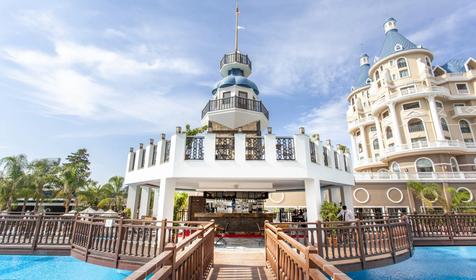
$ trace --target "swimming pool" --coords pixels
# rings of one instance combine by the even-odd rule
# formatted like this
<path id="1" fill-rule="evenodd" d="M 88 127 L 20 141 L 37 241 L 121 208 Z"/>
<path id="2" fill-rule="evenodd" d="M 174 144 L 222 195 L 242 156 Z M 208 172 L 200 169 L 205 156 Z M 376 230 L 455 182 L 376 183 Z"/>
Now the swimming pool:
<path id="1" fill-rule="evenodd" d="M 441 280 L 445 279 L 458 280 L 463 280 L 476 279 L 476 247 L 464 246 L 455 246 L 453 247 L 417 247 L 412 258 L 400 263 L 379 268 L 347 273 L 352 279 L 361 280 L 365 279 L 368 280 L 380 279 L 397 280 L 409 280 L 424 279 Z"/>
<path id="2" fill-rule="evenodd" d="M 87 263 L 68 256 L 31 256 L 9 255 L 0 255 L 0 280 L 20 280 L 24 279 L 53 280 L 71 279 L 72 280 L 99 280 L 106 279 L 117 280 L 126 278 L 131 272 L 129 271 L 104 267 Z"/>

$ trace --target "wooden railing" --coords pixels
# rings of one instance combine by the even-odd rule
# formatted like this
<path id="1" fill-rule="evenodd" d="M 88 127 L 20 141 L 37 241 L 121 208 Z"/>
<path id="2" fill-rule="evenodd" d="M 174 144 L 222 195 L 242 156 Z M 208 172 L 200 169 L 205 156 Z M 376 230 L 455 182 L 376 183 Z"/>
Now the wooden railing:
<path id="1" fill-rule="evenodd" d="M 282 229 L 268 223 L 265 223 L 265 254 L 267 265 L 271 269 L 278 280 L 285 279 L 301 280 L 306 279 L 332 279 L 337 280 L 352 279 L 318 255 L 318 250 L 312 246 L 306 246 L 300 243 L 287 234 Z"/>
<path id="2" fill-rule="evenodd" d="M 72 247 L 72 255 L 80 259 L 103 265 L 127 269 L 134 269 L 140 266 L 164 252 L 165 245 L 169 243 L 177 244 L 199 231 L 208 223 L 204 222 L 182 222 L 143 220 L 133 220 L 118 218 L 104 218 L 90 217 L 85 218 L 77 217 L 73 238 L 71 243 Z"/>
<path id="3" fill-rule="evenodd" d="M 411 229 L 414 237 L 414 243 L 417 245 L 476 245 L 476 214 L 448 214 L 416 214 L 408 216 L 411 225 Z"/>
<path id="4" fill-rule="evenodd" d="M 202 226 L 192 234 L 179 242 L 175 244 L 170 242 L 165 246 L 165 250 L 156 257 L 138 269 L 125 280 L 131 280 L 154 279 L 158 280 L 167 279 L 183 280 L 196 279 L 205 279 L 209 272 L 213 264 L 214 258 L 214 223 L 212 222 Z"/>
<path id="5" fill-rule="evenodd" d="M 4 247 L 10 245 L 15 246 L 19 249 L 30 249 L 34 250 L 39 246 L 56 245 L 69 245 L 73 231 L 74 217 L 60 216 L 28 215 L 5 215 L 0 217 L 0 246 Z"/>
<path id="6" fill-rule="evenodd" d="M 281 230 L 296 241 L 305 246 L 311 246 L 318 249 L 318 255 L 328 261 L 335 263 L 345 261 L 347 266 L 354 270 L 358 267 L 363 269 L 374 265 L 369 263 L 378 259 L 387 261 L 381 263 L 396 263 L 399 259 L 403 259 L 411 256 L 413 248 L 410 226 L 405 217 L 401 219 L 389 219 L 347 222 L 328 222 L 324 223 L 320 222 L 312 223 L 284 223 L 276 224 Z"/>

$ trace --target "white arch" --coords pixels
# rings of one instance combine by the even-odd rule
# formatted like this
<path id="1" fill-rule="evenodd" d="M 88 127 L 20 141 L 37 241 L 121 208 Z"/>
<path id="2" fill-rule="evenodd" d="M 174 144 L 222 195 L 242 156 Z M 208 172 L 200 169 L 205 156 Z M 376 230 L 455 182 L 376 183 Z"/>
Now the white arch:
<path id="1" fill-rule="evenodd" d="M 401 170 L 400 166 L 398 162 L 394 161 L 395 162 L 392 162 L 390 170 L 391 169 L 393 173 L 397 172 L 401 172 Z M 394 171 L 397 169 L 394 167 L 397 167 L 398 171 Z"/>
<path id="2" fill-rule="evenodd" d="M 472 139 L 473 139 L 473 143 L 474 141 L 474 137 L 472 129 L 471 124 L 467 119 L 460 119 L 458 122 L 459 129 L 461 136 L 464 142 L 464 137 L 463 133 L 461 129 L 461 121 L 465 121 L 468 125 Z"/>
<path id="3" fill-rule="evenodd" d="M 459 164 L 456 158 L 455 157 L 451 157 L 450 160 L 450 164 L 452 172 L 455 172 L 453 169 L 453 159 L 456 164 L 456 172 L 460 172 L 458 171 L 460 171 Z"/>
<path id="4" fill-rule="evenodd" d="M 435 172 L 435 169 L 433 161 L 429 158 L 425 157 L 419 157 L 421 158 L 417 158 L 414 163 L 414 166 L 417 173 L 421 173 L 418 171 L 418 167 L 417 165 L 418 161 L 426 159 L 427 160 L 429 160 L 432 166 L 432 170 L 434 170 L 431 172 Z"/>

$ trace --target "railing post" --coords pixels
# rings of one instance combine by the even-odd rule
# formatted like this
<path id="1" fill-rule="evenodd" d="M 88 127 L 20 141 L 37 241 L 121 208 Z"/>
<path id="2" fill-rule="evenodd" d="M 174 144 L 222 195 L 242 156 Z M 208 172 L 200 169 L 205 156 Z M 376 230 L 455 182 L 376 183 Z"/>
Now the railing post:
<path id="1" fill-rule="evenodd" d="M 91 217 L 89 223 L 89 228 L 87 242 L 86 250 L 85 255 L 85 262 L 87 262 L 89 254 L 89 250 L 91 245 L 92 236 L 94 220 L 94 217 Z"/>
<path id="2" fill-rule="evenodd" d="M 310 277 L 310 273 L 311 269 L 315 269 L 318 268 L 318 265 L 313 262 L 310 261 L 310 255 L 312 254 L 316 254 L 318 253 L 317 248 L 316 248 L 313 246 L 308 246 L 307 248 L 306 246 L 306 251 L 303 253 L 305 254 L 306 268 L 305 267 L 306 274 L 304 275 L 304 279 L 307 280 L 311 279 Z"/>
<path id="3" fill-rule="evenodd" d="M 165 239 L 167 223 L 167 219 L 163 219 L 161 222 L 160 235 L 159 254 L 163 252 L 164 251 L 165 243 Z"/>
<path id="4" fill-rule="evenodd" d="M 408 247 L 410 255 L 411 257 L 413 254 L 413 242 L 412 237 L 413 235 L 411 226 L 409 222 L 409 220 L 407 216 L 403 216 L 402 219 L 405 222 L 407 230 L 407 237 Z M 415 220 L 417 220 L 416 218 Z"/>
<path id="5" fill-rule="evenodd" d="M 391 251 L 391 255 L 394 263 L 396 263 L 396 255 L 395 240 L 394 240 L 392 224 L 390 223 L 389 222 L 389 218 L 387 217 L 386 216 L 384 224 L 386 225 L 386 229 L 388 230 L 388 236 L 390 243 Z"/>
<path id="6" fill-rule="evenodd" d="M 119 220 L 119 223 L 116 230 L 117 230 L 116 240 L 115 251 L 115 267 L 118 268 L 119 264 L 119 256 L 121 252 L 123 236 L 123 217 L 121 216 Z"/>
<path id="7" fill-rule="evenodd" d="M 323 257 L 324 259 L 323 252 L 323 247 L 322 226 L 322 222 L 318 220 L 316 224 L 317 237 L 317 243 L 318 247 L 317 248 L 319 256 Z"/>
<path id="8" fill-rule="evenodd" d="M 265 251 L 265 264 L 269 263 L 268 262 L 268 255 L 267 251 L 268 253 L 267 244 L 267 236 L 266 229 L 269 222 L 268 220 L 265 220 L 263 230 L 264 228 L 263 233 L 263 244 Z"/>
<path id="9" fill-rule="evenodd" d="M 168 260 L 170 261 L 165 262 L 164 265 L 170 265 L 172 269 L 172 274 L 170 278 L 168 279 L 173 280 L 175 280 L 175 265 L 176 249 L 176 245 L 172 243 L 169 243 L 165 246 L 164 251 L 173 251 L 171 259 Z"/>
<path id="10" fill-rule="evenodd" d="M 280 235 L 281 232 L 282 234 L 282 230 L 283 229 L 278 227 L 276 231 L 276 236 L 277 240 L 276 249 L 277 250 L 276 255 L 277 264 L 276 266 L 277 280 L 279 280 L 283 279 L 280 264 L 281 259 L 280 254 L 280 240 L 282 240 L 282 238 Z"/>
<path id="11" fill-rule="evenodd" d="M 32 244 L 32 250 L 34 251 L 36 250 L 38 241 L 41 228 L 41 226 L 43 218 L 43 214 L 40 214 L 37 219 L 36 222 L 35 227 L 34 236 Z"/>
<path id="12" fill-rule="evenodd" d="M 450 214 L 446 213 L 445 212 L 445 217 L 446 225 L 448 236 L 450 241 L 453 242 L 454 237 L 454 233 L 452 225 L 451 220 Z"/>
<path id="13" fill-rule="evenodd" d="M 360 258 L 362 269 L 365 269 L 366 267 L 366 263 L 365 248 L 366 244 L 364 242 L 364 232 L 362 232 L 363 228 L 362 227 L 361 222 L 358 218 L 356 221 L 356 227 L 359 243 L 359 248 Z"/>
<path id="14" fill-rule="evenodd" d="M 70 245 L 73 245 L 73 243 L 76 232 L 77 221 L 78 215 L 76 212 L 74 215 L 73 223 L 73 227 L 70 235 L 69 241 Z"/>

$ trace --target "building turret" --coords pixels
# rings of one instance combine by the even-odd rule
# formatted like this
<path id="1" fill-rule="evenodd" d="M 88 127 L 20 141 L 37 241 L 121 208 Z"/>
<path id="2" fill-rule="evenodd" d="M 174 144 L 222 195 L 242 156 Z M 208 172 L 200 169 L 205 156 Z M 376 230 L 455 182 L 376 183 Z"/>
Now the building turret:
<path id="1" fill-rule="evenodd" d="M 365 53 L 361 55 L 360 60 L 360 64 L 359 75 L 352 87 L 352 89 L 357 89 L 366 86 L 370 84 L 370 81 L 368 73 L 370 68 L 369 57 L 369 56 Z"/>

